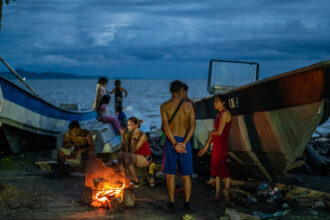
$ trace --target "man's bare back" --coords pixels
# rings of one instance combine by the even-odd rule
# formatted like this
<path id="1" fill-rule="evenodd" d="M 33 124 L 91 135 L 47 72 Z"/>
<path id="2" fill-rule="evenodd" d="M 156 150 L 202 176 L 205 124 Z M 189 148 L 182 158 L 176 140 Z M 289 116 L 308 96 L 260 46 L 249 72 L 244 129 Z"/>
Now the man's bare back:
<path id="1" fill-rule="evenodd" d="M 188 131 L 191 126 L 195 126 L 195 121 L 193 111 L 193 107 L 190 102 L 184 101 L 180 107 L 176 115 L 169 126 L 169 127 L 171 131 L 174 136 L 184 137 L 186 136 Z M 170 118 L 171 118 L 175 111 L 181 101 L 179 97 L 171 99 L 170 100 L 162 104 L 161 108 L 161 112 L 167 116 L 163 119 L 168 118 L 167 123 Z"/>

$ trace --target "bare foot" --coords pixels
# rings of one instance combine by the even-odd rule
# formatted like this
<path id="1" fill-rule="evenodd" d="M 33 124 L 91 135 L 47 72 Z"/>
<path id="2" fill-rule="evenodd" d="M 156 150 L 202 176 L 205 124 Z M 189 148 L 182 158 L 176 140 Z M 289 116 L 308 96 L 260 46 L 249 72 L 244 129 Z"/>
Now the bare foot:
<path id="1" fill-rule="evenodd" d="M 225 201 L 226 205 L 230 205 L 229 206 L 233 204 L 230 199 L 230 193 L 229 189 L 226 189 L 222 192 L 224 193 Z"/>

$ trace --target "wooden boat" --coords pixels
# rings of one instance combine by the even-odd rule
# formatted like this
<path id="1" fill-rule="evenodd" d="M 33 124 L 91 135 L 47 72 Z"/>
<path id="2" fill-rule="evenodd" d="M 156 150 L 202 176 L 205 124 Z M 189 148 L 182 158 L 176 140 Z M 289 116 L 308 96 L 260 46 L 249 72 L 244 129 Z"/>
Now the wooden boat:
<path id="1" fill-rule="evenodd" d="M 228 61 L 210 60 L 208 91 L 213 95 L 196 100 L 196 129 L 194 139 L 194 148 L 199 149 L 205 144 L 209 131 L 213 129 L 214 123 L 217 113 L 213 108 L 214 95 L 219 93 L 226 95 L 232 115 L 232 126 L 229 137 L 229 157 L 233 167 L 243 173 L 271 181 L 275 180 L 291 163 L 302 155 L 311 137 L 318 125 L 326 121 L 329 117 L 330 105 L 330 61 L 325 61 L 306 67 L 234 88 L 227 86 L 237 81 L 235 77 L 240 74 L 250 74 L 247 78 L 257 80 L 259 65 L 255 63 Z M 222 84 L 221 78 L 224 78 L 226 83 Z M 229 77 L 233 78 L 230 84 Z M 229 70 L 234 67 L 234 71 Z"/>
<path id="2" fill-rule="evenodd" d="M 108 123 L 99 122 L 96 118 L 96 112 L 89 110 L 79 110 L 76 104 L 69 104 L 56 106 L 44 100 L 28 85 L 24 81 L 0 56 L 0 59 L 8 68 L 30 91 L 30 92 L 18 86 L 6 79 L 0 76 L 0 148 L 1 152 L 6 151 L 9 144 L 10 151 L 15 154 L 27 151 L 46 149 L 55 149 L 61 147 L 64 135 L 68 129 L 68 125 L 71 121 L 76 120 L 80 122 L 81 127 L 90 130 L 94 139 L 95 145 L 96 153 L 102 153 L 113 152 L 117 150 L 121 147 L 121 136 L 116 134 L 112 126 Z M 147 125 L 142 125 L 141 130 L 147 133 L 151 131 Z M 134 115 L 134 112 L 127 111 L 127 116 Z"/>
<path id="3" fill-rule="evenodd" d="M 27 91 L 4 78 L 0 75 L 0 116 L 1 138 L 2 140 L 1 145 L 2 151 L 6 144 L 8 144 L 12 153 L 20 153 L 22 152 L 40 149 L 55 148 L 56 144 L 56 138 L 58 134 L 67 130 L 70 121 L 75 120 L 84 123 L 95 120 L 96 116 L 96 113 L 92 111 L 78 111 L 70 110 L 53 105 L 39 97 L 37 93 L 29 87 L 33 93 Z"/>

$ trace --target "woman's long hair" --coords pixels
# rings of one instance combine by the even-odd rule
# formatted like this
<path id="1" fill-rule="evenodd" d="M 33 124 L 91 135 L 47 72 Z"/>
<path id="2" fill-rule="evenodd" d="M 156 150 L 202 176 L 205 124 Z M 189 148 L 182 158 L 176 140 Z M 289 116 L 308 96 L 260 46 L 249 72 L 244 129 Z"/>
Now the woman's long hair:
<path id="1" fill-rule="evenodd" d="M 224 105 L 226 109 L 230 111 L 229 104 L 228 105 L 228 100 L 227 96 L 220 94 L 219 94 L 215 96 L 216 99 L 217 97 L 220 101 L 226 103 Z"/>

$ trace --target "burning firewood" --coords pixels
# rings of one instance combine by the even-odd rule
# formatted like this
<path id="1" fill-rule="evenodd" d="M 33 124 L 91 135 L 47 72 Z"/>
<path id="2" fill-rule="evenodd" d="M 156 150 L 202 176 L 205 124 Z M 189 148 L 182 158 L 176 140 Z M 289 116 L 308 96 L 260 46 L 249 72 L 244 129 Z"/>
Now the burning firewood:
<path id="1" fill-rule="evenodd" d="M 126 178 L 124 174 L 118 173 L 113 169 L 104 165 L 103 162 L 95 158 L 91 158 L 87 164 L 86 173 L 85 186 L 90 188 L 92 193 L 92 202 L 89 204 L 94 207 L 100 207 L 113 210 L 115 206 L 117 208 L 123 206 L 124 201 L 126 201 L 125 206 L 130 207 L 134 207 L 134 193 L 130 192 L 125 196 L 126 199 L 123 198 L 126 190 L 129 185 L 129 179 Z"/>
<path id="2" fill-rule="evenodd" d="M 135 195 L 133 190 L 128 189 L 126 190 L 125 190 L 123 195 L 124 199 L 124 203 L 123 201 L 125 207 L 131 208 L 134 207 L 134 203 Z"/>
<path id="3" fill-rule="evenodd" d="M 85 187 L 85 189 L 83 193 L 82 199 L 82 203 L 85 205 L 88 205 L 92 203 L 92 189 L 88 187 Z"/>

